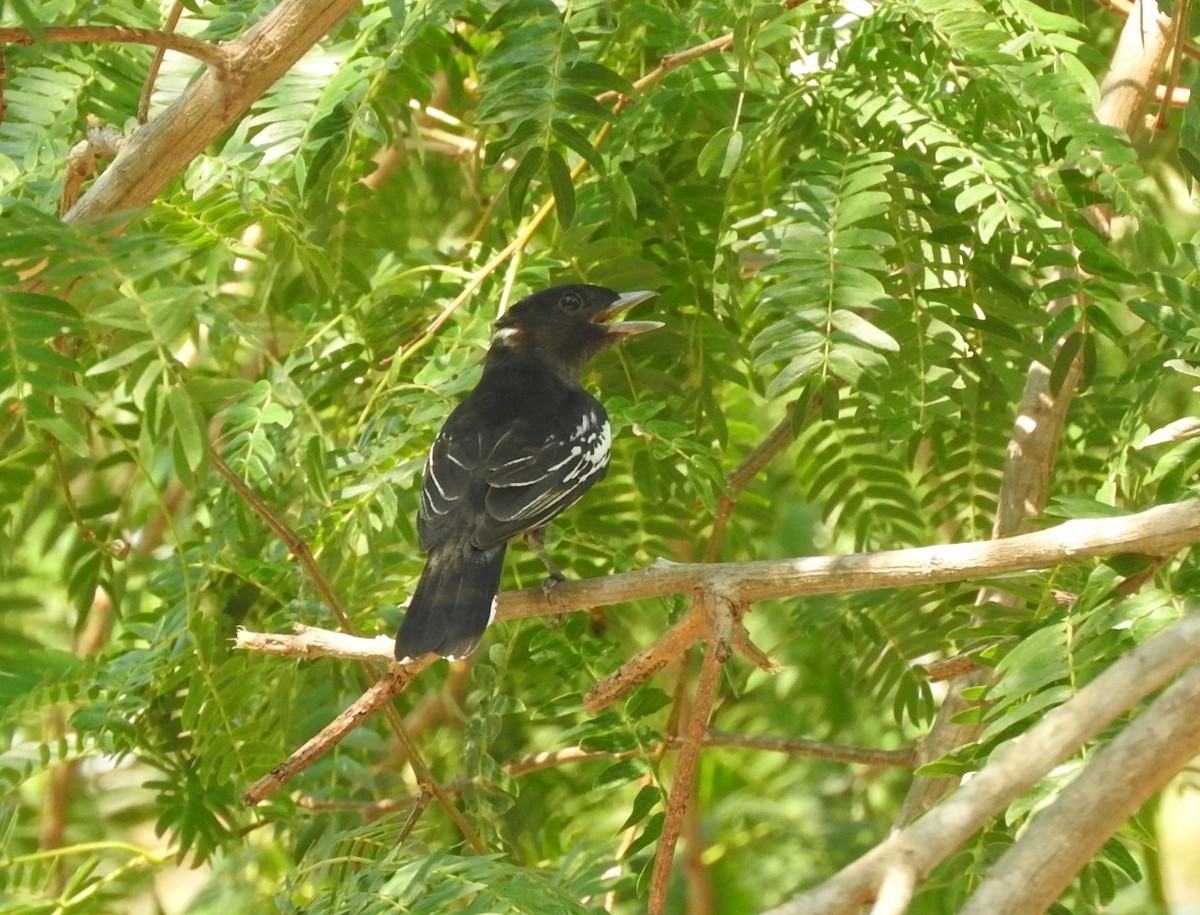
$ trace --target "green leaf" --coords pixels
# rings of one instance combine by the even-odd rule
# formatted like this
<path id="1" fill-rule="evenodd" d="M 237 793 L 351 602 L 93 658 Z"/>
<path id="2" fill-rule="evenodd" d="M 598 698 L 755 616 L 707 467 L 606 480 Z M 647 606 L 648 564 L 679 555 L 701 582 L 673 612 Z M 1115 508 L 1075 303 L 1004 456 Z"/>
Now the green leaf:
<path id="1" fill-rule="evenodd" d="M 634 692 L 626 702 L 625 710 L 627 715 L 633 719 L 641 719 L 671 704 L 672 700 L 670 696 L 660 689 L 648 686 L 644 686 Z"/>
<path id="2" fill-rule="evenodd" d="M 575 193 L 569 169 L 565 161 L 560 154 L 553 150 L 547 150 L 545 155 L 548 175 L 555 201 L 558 221 L 563 228 L 569 228 L 575 218 Z"/>
<path id="3" fill-rule="evenodd" d="M 643 821 L 655 807 L 661 804 L 663 799 L 661 789 L 653 785 L 644 785 L 635 797 L 630 813 L 618 831 L 622 833 Z"/>
<path id="4" fill-rule="evenodd" d="M 593 781 L 593 789 L 609 787 L 638 779 L 645 775 L 650 770 L 647 761 L 640 757 L 633 757 L 628 759 L 618 761 L 605 768 Z"/>
<path id="5" fill-rule="evenodd" d="M 957 195 L 954 202 L 955 209 L 959 212 L 963 212 L 996 195 L 996 186 L 986 183 L 970 185 Z"/>
<path id="6" fill-rule="evenodd" d="M 508 188 L 508 201 L 510 210 L 515 214 L 520 212 L 530 181 L 542 165 L 544 157 L 544 151 L 542 147 L 531 147 L 524 155 L 510 174 Z"/>
<path id="7" fill-rule="evenodd" d="M 1000 227 L 1007 222 L 1009 214 L 1007 205 L 1001 201 L 997 201 L 985 208 L 978 220 L 978 229 L 980 240 L 985 244 L 989 242 Z"/>
<path id="8" fill-rule="evenodd" d="M 1178 155 L 1181 162 L 1193 179 L 1200 179 L 1200 76 L 1193 80 L 1187 104 L 1184 110 L 1179 132 Z"/>
<path id="9" fill-rule="evenodd" d="M 724 178 L 731 175 L 741 155 L 744 142 L 743 133 L 733 128 L 727 127 L 721 129 L 711 137 L 702 149 L 697 158 L 697 170 L 702 175 L 708 175 L 715 170 L 718 177 Z"/>
<path id="10" fill-rule="evenodd" d="M 838 330 L 869 346 L 891 352 L 898 352 L 900 348 L 898 343 L 892 336 L 881 330 L 854 312 L 842 310 L 836 310 L 830 314 L 831 323 Z"/>
<path id="11" fill-rule="evenodd" d="M 156 350 L 159 344 L 153 339 L 143 339 L 132 344 L 104 360 L 91 366 L 86 370 L 85 375 L 92 377 L 110 372 L 129 364 Z"/>
<path id="12" fill-rule="evenodd" d="M 199 409 L 188 395 L 184 388 L 176 386 L 170 389 L 167 394 L 167 404 L 175 424 L 175 431 L 182 449 L 188 467 L 194 472 L 202 466 L 207 457 L 207 440 L 204 430 L 204 419 Z"/>
<path id="13" fill-rule="evenodd" d="M 91 450 L 87 436 L 87 431 L 74 411 L 60 412 L 56 411 L 39 396 L 35 395 L 24 398 L 21 402 L 24 410 L 30 422 L 53 437 L 78 456 L 90 456 Z"/>

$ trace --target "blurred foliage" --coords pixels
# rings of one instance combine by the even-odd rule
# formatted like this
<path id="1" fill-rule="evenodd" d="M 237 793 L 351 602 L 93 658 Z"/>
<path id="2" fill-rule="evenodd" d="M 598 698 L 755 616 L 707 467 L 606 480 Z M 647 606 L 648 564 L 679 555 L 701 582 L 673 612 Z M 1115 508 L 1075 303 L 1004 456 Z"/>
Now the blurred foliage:
<path id="1" fill-rule="evenodd" d="M 436 804 L 404 835 L 407 808 L 370 820 L 370 805 L 417 789 L 386 724 L 373 719 L 256 810 L 244 809 L 239 794 L 358 696 L 367 684 L 357 665 L 232 653 L 233 631 L 333 623 L 288 551 L 211 469 L 209 444 L 307 541 L 362 632 L 392 632 L 421 567 L 413 526 L 422 461 L 441 419 L 475 380 L 491 321 L 519 295 L 574 279 L 661 293 L 638 313 L 669 325 L 599 361 L 589 379 L 611 411 L 616 440 L 610 476 L 554 527 L 549 546 L 578 578 L 703 556 L 728 473 L 782 421 L 799 437 L 742 496 L 719 551 L 724 560 L 885 549 L 988 537 L 1014 408 L 1031 360 L 1047 361 L 1059 381 L 1075 352 L 1086 365 L 1054 481 L 1055 517 L 1096 517 L 1194 496 L 1200 439 L 1148 434 L 1190 417 L 1200 364 L 1200 255 L 1173 132 L 1149 142 L 1097 126 L 1091 111 L 1119 19 L 1055 0 L 890 0 L 836 4 L 511 0 L 366 0 L 124 231 L 57 220 L 64 161 L 91 117 L 130 130 L 152 50 L 130 44 L 9 46 L 0 150 L 0 537 L 0 902 L 6 911 L 124 912 L 184 862 L 212 868 L 190 911 L 460 911 L 595 912 L 611 892 L 618 912 L 639 912 L 672 772 L 673 692 L 696 673 L 685 662 L 599 716 L 583 714 L 582 693 L 681 613 L 682 598 L 495 628 L 466 671 L 435 665 L 399 701 L 437 778 L 465 781 L 462 808 L 495 854 L 475 857 Z M 968 652 L 999 672 L 981 744 L 936 765 L 970 770 L 1125 651 L 1185 612 L 1199 574 L 1193 558 L 1171 562 L 1133 599 L 1117 588 L 1138 567 L 1120 557 L 1001 581 L 1025 606 L 972 608 L 972 584 L 760 604 L 747 624 L 784 670 L 773 676 L 729 663 L 715 721 L 722 729 L 898 748 L 928 727 L 935 701 L 917 660 Z M 706 866 L 718 912 L 756 912 L 831 874 L 887 833 L 908 776 L 750 750 L 716 748 L 703 754 L 698 790 Z M 1133 822 L 1080 877 L 1063 904 L 1075 912 L 1153 904 L 1153 838 Z M 1039 804 L 1070 775 L 1064 770 L 938 871 L 917 902 L 921 912 L 952 911 Z M 33 28 L 83 21 L 159 28 L 161 3 L 59 1 L 0 5 L 5 22 Z M 182 29 L 212 42 L 237 37 L 272 4 L 232 0 L 186 6 Z M 504 766 L 528 754 L 577 745 L 609 757 L 512 776 Z M 171 55 L 156 85 L 152 116 L 183 91 L 197 64 Z M 637 92 L 632 84 L 669 56 L 729 32 L 733 49 L 681 61 Z M 486 267 L 550 200 L 557 210 L 499 270 Z M 516 548 L 505 571 L 508 586 L 538 583 L 540 565 Z M 481 286 L 434 334 L 425 333 L 472 278 Z M 1116 238 L 1103 238 L 1087 216 L 1093 206 L 1116 216 Z M 60 851 L 41 848 L 49 817 L 64 820 Z M 1196 161 L 1192 108 L 1181 140 L 1187 169 Z M 680 877 L 672 911 L 690 911 Z"/>

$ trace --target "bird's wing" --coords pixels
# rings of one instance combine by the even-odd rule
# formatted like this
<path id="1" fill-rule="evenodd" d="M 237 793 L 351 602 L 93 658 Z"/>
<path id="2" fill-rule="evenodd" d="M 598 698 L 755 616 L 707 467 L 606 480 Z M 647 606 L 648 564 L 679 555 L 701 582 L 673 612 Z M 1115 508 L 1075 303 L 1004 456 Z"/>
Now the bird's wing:
<path id="1" fill-rule="evenodd" d="M 564 424 L 551 431 L 539 425 L 537 431 L 517 425 L 509 429 L 495 444 L 486 458 L 487 483 L 484 517 L 476 529 L 473 540 L 476 547 L 486 549 L 526 531 L 542 526 L 581 497 L 593 484 L 603 477 L 607 469 L 611 439 L 607 418 L 600 409 L 590 408 L 579 413 L 577 425 Z"/>
<path id="2" fill-rule="evenodd" d="M 453 526 L 462 524 L 461 512 L 473 478 L 481 475 L 487 450 L 481 433 L 451 429 L 449 423 L 438 435 L 432 446 L 425 466 L 423 487 L 417 522 L 419 540 L 422 549 L 427 550 L 442 540 L 445 533 Z"/>

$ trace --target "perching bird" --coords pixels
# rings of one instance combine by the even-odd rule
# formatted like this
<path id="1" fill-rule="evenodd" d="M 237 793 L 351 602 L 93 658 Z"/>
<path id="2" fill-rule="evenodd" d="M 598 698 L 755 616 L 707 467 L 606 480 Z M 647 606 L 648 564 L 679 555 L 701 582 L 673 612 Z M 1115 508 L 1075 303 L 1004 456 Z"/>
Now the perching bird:
<path id="1" fill-rule="evenodd" d="M 656 321 L 604 322 L 655 294 L 644 290 L 621 295 L 603 287 L 579 284 L 554 287 L 520 300 L 497 321 L 479 384 L 450 414 L 434 442 L 426 464 L 417 527 L 420 547 L 428 553 L 427 561 L 396 638 L 395 657 L 402 662 L 430 652 L 452 659 L 464 658 L 477 646 L 493 616 L 507 542 L 523 533 L 547 565 L 552 578 L 562 578 L 542 547 L 543 528 L 550 520 L 575 502 L 607 472 L 611 440 L 606 410 L 580 384 L 581 369 L 589 359 L 627 337 L 664 326 Z"/>

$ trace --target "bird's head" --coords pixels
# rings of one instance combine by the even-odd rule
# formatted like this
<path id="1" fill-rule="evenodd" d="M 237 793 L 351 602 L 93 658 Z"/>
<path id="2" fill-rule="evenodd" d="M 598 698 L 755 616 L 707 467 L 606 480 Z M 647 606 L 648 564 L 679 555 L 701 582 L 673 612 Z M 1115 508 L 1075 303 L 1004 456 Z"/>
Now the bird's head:
<path id="1" fill-rule="evenodd" d="M 614 344 L 634 335 L 662 327 L 663 323 L 655 321 L 610 321 L 626 310 L 656 294 L 650 290 L 621 294 L 601 286 L 585 284 L 572 284 L 553 287 L 529 296 L 516 303 L 495 323 L 492 347 L 501 351 L 534 353 L 576 372 L 586 361 Z"/>

